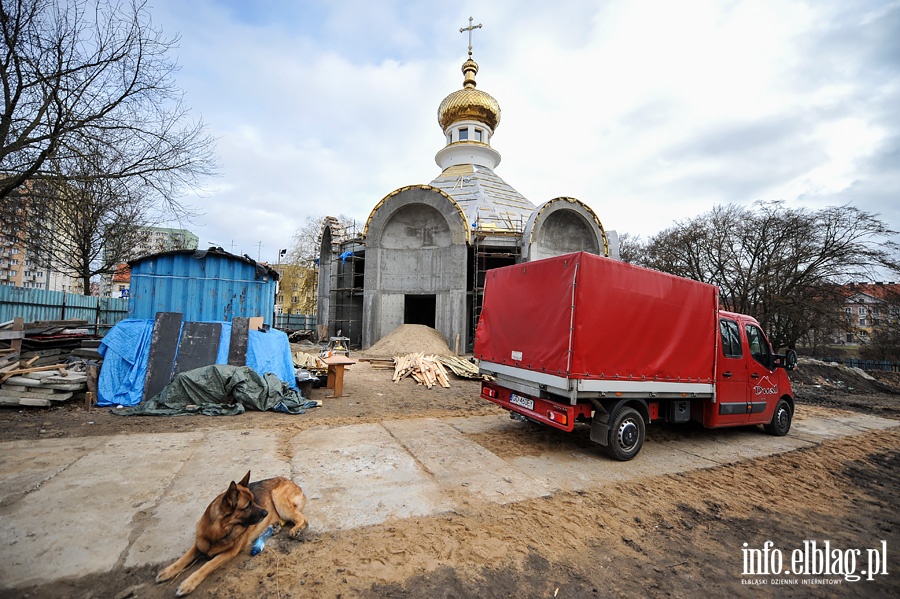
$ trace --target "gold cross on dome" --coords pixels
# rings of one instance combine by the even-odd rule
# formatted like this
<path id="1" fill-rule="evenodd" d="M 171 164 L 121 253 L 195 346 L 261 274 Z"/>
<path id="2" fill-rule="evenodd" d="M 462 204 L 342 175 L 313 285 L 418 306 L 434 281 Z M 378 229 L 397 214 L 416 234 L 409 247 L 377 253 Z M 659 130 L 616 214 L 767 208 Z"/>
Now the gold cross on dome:
<path id="1" fill-rule="evenodd" d="M 473 21 L 473 17 L 469 16 L 469 27 L 460 28 L 460 33 L 468 31 L 469 40 L 468 47 L 468 54 L 470 58 L 472 55 L 472 33 L 474 29 L 482 28 L 482 24 L 472 25 Z"/>

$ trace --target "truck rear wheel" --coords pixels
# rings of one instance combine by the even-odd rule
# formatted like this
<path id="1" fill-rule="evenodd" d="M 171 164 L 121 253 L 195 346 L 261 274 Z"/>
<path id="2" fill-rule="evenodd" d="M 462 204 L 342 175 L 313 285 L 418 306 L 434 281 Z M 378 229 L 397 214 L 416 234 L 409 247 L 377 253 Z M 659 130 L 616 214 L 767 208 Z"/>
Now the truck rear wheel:
<path id="1" fill-rule="evenodd" d="M 776 406 L 772 421 L 768 424 L 764 425 L 764 430 L 769 434 L 777 436 L 785 436 L 789 431 L 791 426 L 792 416 L 792 410 L 787 400 L 781 399 Z"/>
<path id="2" fill-rule="evenodd" d="M 639 412 L 633 408 L 626 406 L 621 406 L 610 419 L 607 442 L 605 449 L 607 453 L 611 458 L 621 461 L 627 461 L 635 457 L 641 449 L 645 436 L 645 423 Z"/>

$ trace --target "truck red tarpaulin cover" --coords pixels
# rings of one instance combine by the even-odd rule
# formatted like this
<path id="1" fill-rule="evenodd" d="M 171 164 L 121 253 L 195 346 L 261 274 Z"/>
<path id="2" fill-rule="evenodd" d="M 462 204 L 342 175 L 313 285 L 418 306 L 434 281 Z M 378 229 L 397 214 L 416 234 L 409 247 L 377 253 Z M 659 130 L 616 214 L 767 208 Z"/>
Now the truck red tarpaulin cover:
<path id="1" fill-rule="evenodd" d="M 475 356 L 481 360 L 574 379 L 686 381 L 707 382 L 713 380 L 717 340 L 718 287 L 631 265 L 615 260 L 583 252 L 579 252 L 491 270 L 486 273 L 484 305 L 476 331 Z"/>

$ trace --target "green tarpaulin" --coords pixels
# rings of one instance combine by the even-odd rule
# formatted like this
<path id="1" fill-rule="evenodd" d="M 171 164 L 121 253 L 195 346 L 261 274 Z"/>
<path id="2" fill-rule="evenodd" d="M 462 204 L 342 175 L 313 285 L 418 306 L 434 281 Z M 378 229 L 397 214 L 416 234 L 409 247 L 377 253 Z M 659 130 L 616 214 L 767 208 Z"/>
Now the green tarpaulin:
<path id="1" fill-rule="evenodd" d="M 293 414 L 303 414 L 307 408 L 316 406 L 316 402 L 304 399 L 296 389 L 292 389 L 274 374 L 268 373 L 263 377 L 249 367 L 218 364 L 199 368 L 178 374 L 160 393 L 132 407 L 111 411 L 119 415 L 163 415 L 168 416 L 198 414 L 210 416 L 221 415 L 235 415 L 243 413 L 248 409 L 263 411 L 270 410 Z"/>

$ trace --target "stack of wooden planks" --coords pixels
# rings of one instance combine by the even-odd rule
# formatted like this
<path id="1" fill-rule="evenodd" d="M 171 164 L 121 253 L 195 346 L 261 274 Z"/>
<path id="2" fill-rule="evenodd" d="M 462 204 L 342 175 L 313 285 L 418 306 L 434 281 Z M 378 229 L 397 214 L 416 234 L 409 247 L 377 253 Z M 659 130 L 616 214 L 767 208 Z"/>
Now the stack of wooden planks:
<path id="1" fill-rule="evenodd" d="M 393 381 L 399 383 L 402 379 L 410 377 L 430 390 L 435 384 L 445 388 L 449 388 L 449 378 L 439 356 L 433 355 L 426 355 L 422 352 L 418 352 L 394 357 L 395 369 Z"/>
<path id="2" fill-rule="evenodd" d="M 443 365 L 451 369 L 454 374 L 462 378 L 476 379 L 481 378 L 478 366 L 470 361 L 454 356 L 439 356 L 438 358 Z"/>
<path id="3" fill-rule="evenodd" d="M 365 362 L 369 363 L 372 367 L 376 369 L 387 370 L 395 370 L 395 362 L 393 358 L 359 358 L 359 362 Z"/>

